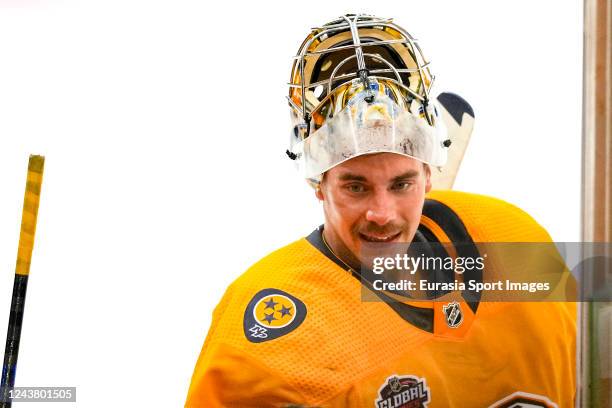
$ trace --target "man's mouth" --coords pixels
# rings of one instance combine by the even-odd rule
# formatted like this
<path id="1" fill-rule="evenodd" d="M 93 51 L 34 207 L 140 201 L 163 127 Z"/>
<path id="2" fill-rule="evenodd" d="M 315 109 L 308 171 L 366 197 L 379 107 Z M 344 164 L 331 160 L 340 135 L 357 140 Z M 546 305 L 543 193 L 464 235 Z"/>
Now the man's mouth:
<path id="1" fill-rule="evenodd" d="M 360 231 L 359 235 L 362 240 L 369 242 L 376 242 L 374 243 L 381 242 L 392 242 L 399 238 L 401 234 L 401 232 L 400 232 L 393 234 L 387 234 L 385 235 L 377 234 L 361 233 Z"/>

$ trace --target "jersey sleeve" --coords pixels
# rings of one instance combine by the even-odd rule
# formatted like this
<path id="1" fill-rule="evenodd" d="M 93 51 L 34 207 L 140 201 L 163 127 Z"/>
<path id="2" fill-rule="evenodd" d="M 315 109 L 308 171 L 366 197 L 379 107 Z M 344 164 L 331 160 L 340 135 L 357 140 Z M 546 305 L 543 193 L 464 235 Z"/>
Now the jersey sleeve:
<path id="1" fill-rule="evenodd" d="M 213 347 L 203 349 L 195 369 L 185 407 L 281 407 L 297 403 L 302 398 L 286 382 L 270 371 L 267 367 L 240 351 L 222 343 Z"/>
<path id="2" fill-rule="evenodd" d="M 213 313 L 213 320 L 194 370 L 185 406 L 190 408 L 201 407 L 211 408 L 220 407 L 275 407 L 296 406 L 302 398 L 278 373 L 274 373 L 269 367 L 247 352 L 224 341 L 224 332 L 218 328 L 221 320 L 231 318 L 226 312 L 227 307 L 233 299 L 233 290 L 231 285 Z"/>

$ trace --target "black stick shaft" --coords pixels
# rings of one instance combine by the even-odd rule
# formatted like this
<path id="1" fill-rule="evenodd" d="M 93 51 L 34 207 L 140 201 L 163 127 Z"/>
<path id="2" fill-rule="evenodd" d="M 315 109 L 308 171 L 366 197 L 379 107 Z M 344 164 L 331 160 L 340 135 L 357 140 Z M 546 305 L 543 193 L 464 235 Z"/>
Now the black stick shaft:
<path id="1" fill-rule="evenodd" d="M 11 408 L 11 403 L 9 397 L 9 390 L 14 387 L 20 340 L 24 310 L 28 279 L 28 275 L 17 275 L 16 273 L 14 283 L 7 334 L 2 374 L 0 389 L 2 390 L 2 400 L 0 407 L 5 408 Z"/>

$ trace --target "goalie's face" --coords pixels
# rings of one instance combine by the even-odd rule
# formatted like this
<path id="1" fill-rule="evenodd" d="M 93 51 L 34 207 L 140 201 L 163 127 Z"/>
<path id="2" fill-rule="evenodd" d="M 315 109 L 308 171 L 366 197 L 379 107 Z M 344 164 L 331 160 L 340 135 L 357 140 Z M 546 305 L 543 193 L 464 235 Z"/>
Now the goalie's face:
<path id="1" fill-rule="evenodd" d="M 394 153 L 380 153 L 359 156 L 334 167 L 326 172 L 316 193 L 317 197 L 323 204 L 325 216 L 324 237 L 331 249 L 343 260 L 355 268 L 359 268 L 361 245 L 367 242 L 384 242 L 388 243 L 411 242 L 415 234 L 420 221 L 425 195 L 431 188 L 429 167 L 414 159 Z"/>

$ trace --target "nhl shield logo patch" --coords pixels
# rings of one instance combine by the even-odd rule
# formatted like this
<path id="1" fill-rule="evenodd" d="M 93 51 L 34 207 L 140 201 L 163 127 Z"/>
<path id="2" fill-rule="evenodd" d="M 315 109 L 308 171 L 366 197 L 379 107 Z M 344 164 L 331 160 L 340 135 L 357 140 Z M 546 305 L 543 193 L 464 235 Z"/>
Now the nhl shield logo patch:
<path id="1" fill-rule="evenodd" d="M 430 391 L 426 384 L 425 379 L 410 375 L 402 376 L 393 375 L 387 378 L 385 383 L 381 387 L 378 392 L 378 397 L 375 402 L 375 408 L 426 408 L 430 401 Z"/>
<path id="2" fill-rule="evenodd" d="M 456 328 L 460 326 L 463 320 L 463 315 L 460 306 L 458 302 L 452 302 L 443 306 L 443 311 L 445 316 L 445 320 L 447 324 L 450 328 Z"/>
<path id="3" fill-rule="evenodd" d="M 306 314 L 306 308 L 303 302 L 288 293 L 278 289 L 269 288 L 259 291 L 249 303 L 245 311 L 243 327 L 246 338 L 253 343 L 259 343 L 275 339 L 292 331 L 296 328 L 304 321 Z"/>

